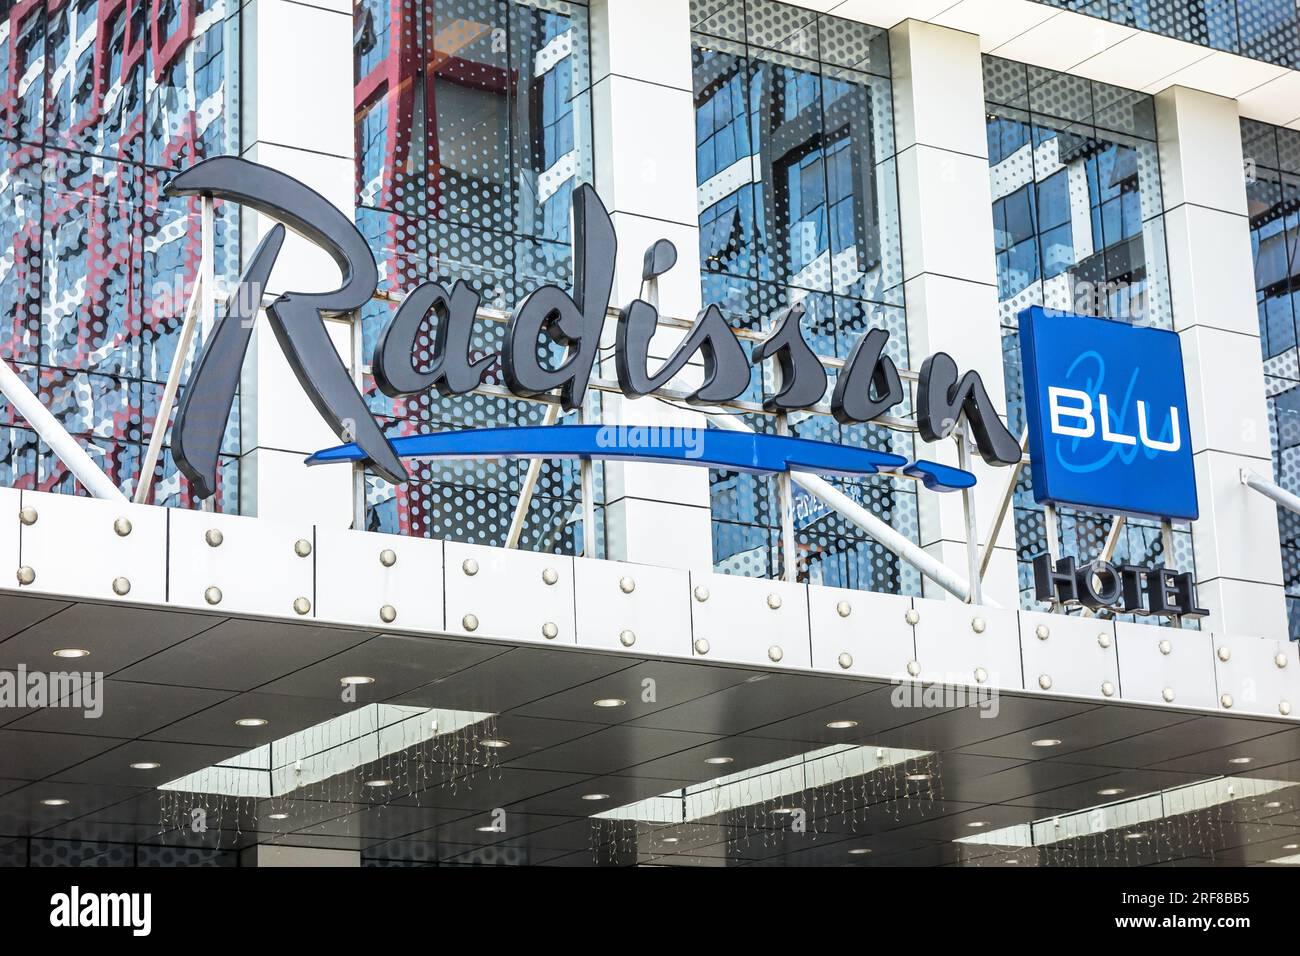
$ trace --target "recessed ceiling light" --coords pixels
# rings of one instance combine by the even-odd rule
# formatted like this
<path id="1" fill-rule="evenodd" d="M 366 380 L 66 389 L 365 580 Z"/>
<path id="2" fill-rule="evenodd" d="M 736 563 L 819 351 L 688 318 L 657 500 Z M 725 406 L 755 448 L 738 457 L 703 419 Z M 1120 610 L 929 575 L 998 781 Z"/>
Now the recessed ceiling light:
<path id="1" fill-rule="evenodd" d="M 485 825 L 476 828 L 476 832 L 481 832 L 485 833 L 494 832 L 499 832 L 497 827 L 493 825 Z"/>
<path id="2" fill-rule="evenodd" d="M 479 741 L 479 746 L 491 749 L 501 749 L 509 746 L 509 741 L 498 738 L 485 738 Z"/>
<path id="3" fill-rule="evenodd" d="M 1251 763 L 1253 761 L 1253 757 L 1247 756 L 1240 756 L 1238 757 L 1230 758 L 1228 762 L 1235 765 L 1242 765 Z"/>
<path id="4" fill-rule="evenodd" d="M 40 803 L 45 806 L 56 807 L 68 805 L 70 801 L 64 798 L 47 798 L 40 800 Z"/>
<path id="5" fill-rule="evenodd" d="M 374 677 L 359 675 L 351 675 L 340 678 L 340 684 L 345 686 L 354 685 L 367 685 L 376 682 Z"/>
<path id="6" fill-rule="evenodd" d="M 240 718 L 235 721 L 236 725 L 243 727 L 258 727 L 265 726 L 268 722 L 265 718 L 249 717 L 247 718 Z"/>
<path id="7" fill-rule="evenodd" d="M 1031 741 L 1031 746 L 1038 747 L 1054 747 L 1059 745 L 1063 742 L 1059 739 L 1051 738 L 1044 738 Z"/>
<path id="8" fill-rule="evenodd" d="M 1293 844 L 1289 844 L 1283 845 L 1282 849 L 1287 850 L 1293 850 L 1300 849 L 1300 844 L 1291 843 Z"/>
<path id="9" fill-rule="evenodd" d="M 967 827 L 972 828 L 982 828 L 987 826 L 989 824 L 985 821 L 974 821 L 967 824 Z"/>
<path id="10" fill-rule="evenodd" d="M 661 843 L 662 842 L 666 844 L 675 844 L 679 842 L 679 838 L 673 837 L 667 837 L 662 839 Z"/>
<path id="11" fill-rule="evenodd" d="M 1010 858 L 1004 861 L 1004 865 L 1018 865 L 1019 860 L 1015 858 Z"/>
<path id="12" fill-rule="evenodd" d="M 1114 796 L 1122 794 L 1125 792 L 1125 788 L 1114 787 L 1109 788 L 1104 788 L 1097 791 L 1097 794 L 1103 796 Z"/>
<path id="13" fill-rule="evenodd" d="M 581 796 L 581 799 L 587 801 L 600 801 L 609 799 L 609 794 L 603 793 L 589 793 Z"/>
<path id="14" fill-rule="evenodd" d="M 864 855 L 869 854 L 873 851 L 868 848 L 855 848 L 848 851 L 849 855 Z"/>
<path id="15" fill-rule="evenodd" d="M 60 658 L 80 658 L 89 656 L 90 652 L 88 650 L 79 648 L 64 648 L 54 650 L 52 656 Z"/>
<path id="16" fill-rule="evenodd" d="M 617 698 L 602 698 L 594 701 L 594 706 L 602 708 L 614 708 L 624 706 L 627 701 Z"/>
<path id="17" fill-rule="evenodd" d="M 923 782 L 931 780 L 931 775 L 927 773 L 910 773 L 906 775 L 906 780 L 914 782 Z"/>
<path id="18" fill-rule="evenodd" d="M 282 813 L 273 813 L 268 815 L 268 818 L 272 820 L 283 820 L 288 818 L 289 814 L 281 812 Z"/>
<path id="19" fill-rule="evenodd" d="M 160 763 L 151 761 L 142 761 L 140 762 L 134 762 L 129 765 L 131 769 L 140 770 L 152 770 L 160 768 Z"/>
<path id="20" fill-rule="evenodd" d="M 729 764 L 733 762 L 734 758 L 727 756 L 717 756 L 706 758 L 704 762 L 707 764 L 716 765 Z"/>
<path id="21" fill-rule="evenodd" d="M 829 729 L 849 729 L 858 726 L 858 722 L 855 720 L 845 719 L 829 721 L 825 726 Z"/>
<path id="22" fill-rule="evenodd" d="M 373 788 L 379 788 L 391 786 L 393 782 L 391 779 L 385 778 L 376 778 L 364 782 L 365 786 Z"/>
<path id="23" fill-rule="evenodd" d="M 1147 838 L 1148 834 L 1144 831 L 1125 833 L 1124 838 L 1128 840 L 1134 840 Z"/>
<path id="24" fill-rule="evenodd" d="M 794 808 L 779 807 L 771 810 L 771 814 L 776 815 L 789 815 L 795 812 Z"/>
<path id="25" fill-rule="evenodd" d="M 1272 809 L 1276 809 L 1281 807 L 1283 803 L 1276 801 L 1271 801 L 1264 804 L 1265 808 Z"/>

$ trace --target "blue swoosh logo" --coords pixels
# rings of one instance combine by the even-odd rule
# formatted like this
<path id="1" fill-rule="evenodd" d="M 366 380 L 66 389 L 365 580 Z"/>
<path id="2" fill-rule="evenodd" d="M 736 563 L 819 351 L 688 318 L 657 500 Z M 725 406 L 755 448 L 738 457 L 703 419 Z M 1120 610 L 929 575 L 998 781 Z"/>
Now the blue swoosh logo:
<path id="1" fill-rule="evenodd" d="M 581 458 L 697 465 L 753 473 L 776 474 L 791 470 L 835 477 L 857 477 L 899 472 L 935 491 L 953 491 L 974 486 L 976 479 L 972 473 L 931 461 L 911 461 L 897 454 L 794 437 L 709 429 L 694 430 L 692 441 L 645 448 L 618 441 L 619 427 L 604 425 L 549 425 L 457 430 L 398 437 L 390 442 L 401 459 L 476 458 Z M 320 450 L 305 459 L 308 465 L 364 461 L 366 455 L 355 443 Z M 646 432 L 657 432 L 656 428 L 647 425 Z"/>

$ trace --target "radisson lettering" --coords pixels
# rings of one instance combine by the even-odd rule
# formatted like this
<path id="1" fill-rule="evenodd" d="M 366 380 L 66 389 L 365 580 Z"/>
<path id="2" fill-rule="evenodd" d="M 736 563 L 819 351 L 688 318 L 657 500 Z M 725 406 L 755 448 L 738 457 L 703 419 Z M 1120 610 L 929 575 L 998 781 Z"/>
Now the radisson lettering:
<path id="1" fill-rule="evenodd" d="M 808 470 L 830 475 L 900 471 L 939 491 L 971 486 L 975 477 L 960 469 L 871 450 L 778 435 L 749 435 L 709 429 L 700 444 L 611 447 L 598 426 L 546 426 L 418 435 L 389 441 L 374 420 L 326 332 L 322 318 L 353 313 L 373 297 L 379 280 L 374 257 L 355 225 L 318 193 L 282 173 L 237 157 L 210 158 L 175 176 L 165 190 L 169 196 L 205 195 L 248 206 L 278 221 L 257 246 L 207 341 L 177 413 L 173 433 L 173 456 L 201 498 L 215 491 L 217 458 L 258 306 L 289 226 L 328 253 L 342 271 L 342 285 L 327 293 L 283 292 L 266 309 L 271 327 L 296 377 L 325 421 L 347 445 L 311 456 L 309 463 L 367 460 L 382 477 L 397 484 L 408 479 L 401 457 L 573 456 L 691 462 L 755 471 Z M 574 282 L 571 291 L 547 284 L 526 295 L 512 311 L 500 356 L 502 377 L 511 392 L 526 399 L 556 392 L 563 410 L 579 409 L 588 388 L 612 292 L 617 240 L 610 217 L 592 186 L 582 185 L 573 190 Z M 660 320 L 655 305 L 638 298 L 618 312 L 615 361 L 619 390 L 631 399 L 662 388 L 698 355 L 704 379 L 685 401 L 706 407 L 735 400 L 750 387 L 752 364 L 775 361 L 780 387 L 763 401 L 768 411 L 789 412 L 817 405 L 829 382 L 824 366 L 802 335 L 803 304 L 784 307 L 750 360 L 717 305 L 706 305 L 673 353 L 655 370 L 650 369 L 649 346 Z M 432 389 L 447 397 L 476 389 L 496 356 L 470 357 L 470 339 L 479 304 L 479 294 L 463 279 L 450 287 L 428 280 L 411 289 L 379 339 L 371 364 L 378 388 L 392 398 Z M 951 357 L 941 352 L 925 359 L 918 376 L 916 419 L 921 438 L 931 442 L 950 436 L 964 419 L 981 457 L 991 465 L 1013 465 L 1021 460 L 1020 444 L 1007 430 L 976 371 L 961 373 Z M 885 351 L 889 332 L 872 328 L 856 342 L 833 388 L 829 409 L 840 423 L 869 422 L 905 400 L 899 371 Z M 651 280 L 673 267 L 677 251 L 662 238 L 644 254 L 643 277 Z M 417 368 L 416 338 L 429 315 L 436 319 L 433 360 Z M 538 348 L 545 340 L 566 348 L 562 362 L 548 365 Z"/>

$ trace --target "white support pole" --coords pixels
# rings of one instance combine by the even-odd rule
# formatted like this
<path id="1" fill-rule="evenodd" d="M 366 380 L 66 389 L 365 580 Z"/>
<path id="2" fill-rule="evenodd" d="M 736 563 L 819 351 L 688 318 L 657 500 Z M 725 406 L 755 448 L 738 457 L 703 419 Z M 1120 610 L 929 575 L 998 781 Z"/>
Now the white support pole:
<path id="1" fill-rule="evenodd" d="M 781 522 L 782 579 L 792 583 L 797 581 L 797 550 L 794 526 L 793 505 L 793 492 L 790 472 L 786 471 L 777 477 L 777 481 Z M 776 416 L 776 430 L 778 435 L 788 437 L 790 433 L 788 417 L 784 412 Z"/>
<path id="2" fill-rule="evenodd" d="M 961 490 L 965 528 L 965 541 L 970 589 L 969 604 L 982 604 L 982 569 L 980 561 L 976 510 L 974 490 L 968 487 Z M 966 429 L 961 429 L 956 434 L 959 468 L 970 473 L 971 465 L 970 441 Z"/>
<path id="3" fill-rule="evenodd" d="M 596 558 L 596 541 L 594 487 L 594 467 L 592 459 L 585 457 L 580 460 L 581 503 L 583 527 L 583 557 Z M 580 410 L 580 419 L 582 424 L 588 424 L 592 417 L 588 411 L 589 403 L 595 400 L 595 393 L 590 393 L 585 397 Z"/>
<path id="4" fill-rule="evenodd" d="M 1024 466 L 1028 439 L 1027 429 L 1022 432 L 1020 443 L 1022 459 L 1012 467 L 1008 476 L 1005 492 L 1000 500 L 994 520 L 985 539 L 980 559 L 979 576 L 982 581 L 991 562 L 996 544 L 1006 517 L 1010 511 L 1019 477 Z"/>
<path id="5" fill-rule="evenodd" d="M 209 195 L 202 195 L 201 200 L 201 246 L 200 279 L 197 291 L 200 298 L 199 324 L 202 331 L 202 341 L 206 344 L 211 336 L 215 322 L 214 199 Z M 202 501 L 201 510 L 208 512 L 215 511 L 215 493 Z M 175 365 L 183 365 L 184 357 L 178 354 L 174 361 Z"/>
<path id="6" fill-rule="evenodd" d="M 525 521 L 540 474 L 542 460 L 537 457 L 529 461 L 524 481 L 521 487 L 519 497 L 504 547 L 512 549 L 518 547 Z M 552 426 L 558 421 L 560 409 L 558 403 L 548 405 L 542 422 L 542 426 Z"/>
<path id="7" fill-rule="evenodd" d="M 127 501 L 126 497 L 113 481 L 89 456 L 81 446 L 56 419 L 5 361 L 0 360 L 0 391 L 23 417 L 71 472 L 92 495 L 98 498 L 123 502 Z"/>
<path id="8" fill-rule="evenodd" d="M 1273 482 L 1246 468 L 1241 468 L 1239 474 L 1241 483 L 1269 498 L 1282 507 L 1294 513 L 1300 514 L 1300 497 L 1282 488 Z"/>
<path id="9" fill-rule="evenodd" d="M 971 585 L 959 575 L 933 557 L 929 553 L 823 479 L 809 474 L 792 472 L 791 477 L 793 481 L 821 500 L 886 548 L 910 564 L 945 590 L 964 602 L 970 602 Z M 718 426 L 732 431 L 753 432 L 744 422 L 735 417 L 717 410 L 701 409 Z M 986 598 L 988 606 L 998 606 Z"/>

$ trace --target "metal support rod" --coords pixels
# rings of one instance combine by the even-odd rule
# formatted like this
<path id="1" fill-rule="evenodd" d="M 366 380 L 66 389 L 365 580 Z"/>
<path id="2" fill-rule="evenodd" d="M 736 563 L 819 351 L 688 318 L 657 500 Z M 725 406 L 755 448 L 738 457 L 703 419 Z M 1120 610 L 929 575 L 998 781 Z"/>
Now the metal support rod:
<path id="1" fill-rule="evenodd" d="M 593 460 L 585 457 L 580 460 L 581 500 L 583 528 L 583 557 L 596 558 L 596 541 Z M 595 398 L 594 393 L 585 398 L 579 411 L 580 423 L 587 424 L 590 418 L 588 411 L 589 404 Z"/>
<path id="2" fill-rule="evenodd" d="M 1244 468 L 1239 471 L 1239 477 L 1242 484 L 1266 496 L 1282 507 L 1294 513 L 1300 514 L 1300 497 L 1284 489 L 1272 481 L 1261 476 L 1249 469 Z"/>
<path id="3" fill-rule="evenodd" d="M 965 547 L 970 587 L 970 596 L 967 603 L 982 604 L 982 569 L 980 565 L 976 508 L 974 488 L 968 487 L 961 490 L 966 538 Z M 969 472 L 971 468 L 970 440 L 965 429 L 961 429 L 956 433 L 959 467 L 963 470 Z"/>
<path id="4" fill-rule="evenodd" d="M 364 331 L 362 315 L 359 311 L 352 316 L 349 326 L 350 336 L 350 371 L 356 388 L 359 393 L 363 393 L 364 375 Z M 358 462 L 353 466 L 352 483 L 353 513 L 353 530 L 361 531 L 366 529 L 366 487 L 364 462 Z"/>
<path id="5" fill-rule="evenodd" d="M 818 498 L 893 553 L 910 564 L 945 590 L 964 602 L 968 603 L 971 591 L 969 583 L 910 539 L 900 533 L 825 480 L 810 474 L 791 472 L 793 481 Z M 732 431 L 753 432 L 746 424 L 735 417 L 714 409 L 700 408 L 718 426 Z M 998 606 L 994 601 L 985 600 L 989 606 Z"/>
<path id="6" fill-rule="evenodd" d="M 149 443 L 143 461 L 133 500 L 137 503 L 146 503 L 149 495 L 156 465 L 160 456 L 179 385 L 180 378 L 193 338 L 198 316 L 203 270 L 200 268 L 196 285 L 187 303 L 174 356 L 159 404 Z"/>
<path id="7" fill-rule="evenodd" d="M 1047 504 L 1043 508 L 1047 553 L 1054 567 L 1058 556 L 1059 525 L 1057 511 L 1053 505 Z"/>
<path id="8" fill-rule="evenodd" d="M 16 410 L 33 428 L 82 485 L 96 498 L 125 502 L 127 498 L 107 474 L 91 459 L 87 453 L 4 360 L 0 360 L 0 391 Z"/>
<path id="9" fill-rule="evenodd" d="M 797 579 L 797 544 L 795 535 L 793 511 L 793 491 L 790 471 L 786 471 L 777 476 L 777 480 L 781 521 L 782 580 L 794 583 Z M 778 435 L 788 437 L 790 433 L 788 415 L 781 413 L 776 416 L 776 431 Z"/>
<path id="10" fill-rule="evenodd" d="M 981 580 L 986 573 L 993 557 L 997 539 L 1000 535 L 1005 519 L 1011 508 L 1019 478 L 1026 460 L 1025 451 L 1028 441 L 1028 432 L 1026 428 L 1022 433 L 1020 440 L 1022 455 L 1021 461 L 1011 467 L 1006 486 L 993 521 L 985 540 L 980 558 L 979 575 Z"/>
<path id="11" fill-rule="evenodd" d="M 215 322 L 215 287 L 214 216 L 214 201 L 211 195 L 204 195 L 200 197 L 201 217 L 201 258 L 199 268 L 199 285 L 196 291 L 200 298 L 199 324 L 204 344 L 209 341 Z M 206 512 L 214 512 L 216 498 L 214 494 L 201 501 L 201 509 Z M 178 356 L 175 361 L 183 365 L 184 356 Z"/>
<path id="12" fill-rule="evenodd" d="M 1160 523 L 1161 532 L 1163 567 L 1167 569 L 1173 569 L 1174 542 L 1172 524 L 1171 520 L 1165 519 Z M 1174 615 L 1171 619 L 1174 628 L 1182 629 L 1182 615 Z"/>
<path id="13" fill-rule="evenodd" d="M 1110 562 L 1114 555 L 1120 535 L 1125 527 L 1126 519 L 1124 515 L 1115 515 L 1098 559 L 1105 562 Z M 1083 617 L 1093 616 L 1093 610 L 1085 607 L 1082 612 Z"/>
<path id="14" fill-rule="evenodd" d="M 527 514 L 540 474 L 542 458 L 530 459 L 505 543 L 505 548 L 518 548 Z M 545 427 L 553 425 L 558 421 L 560 410 L 559 404 L 549 404 L 546 409 L 542 423 Z"/>

